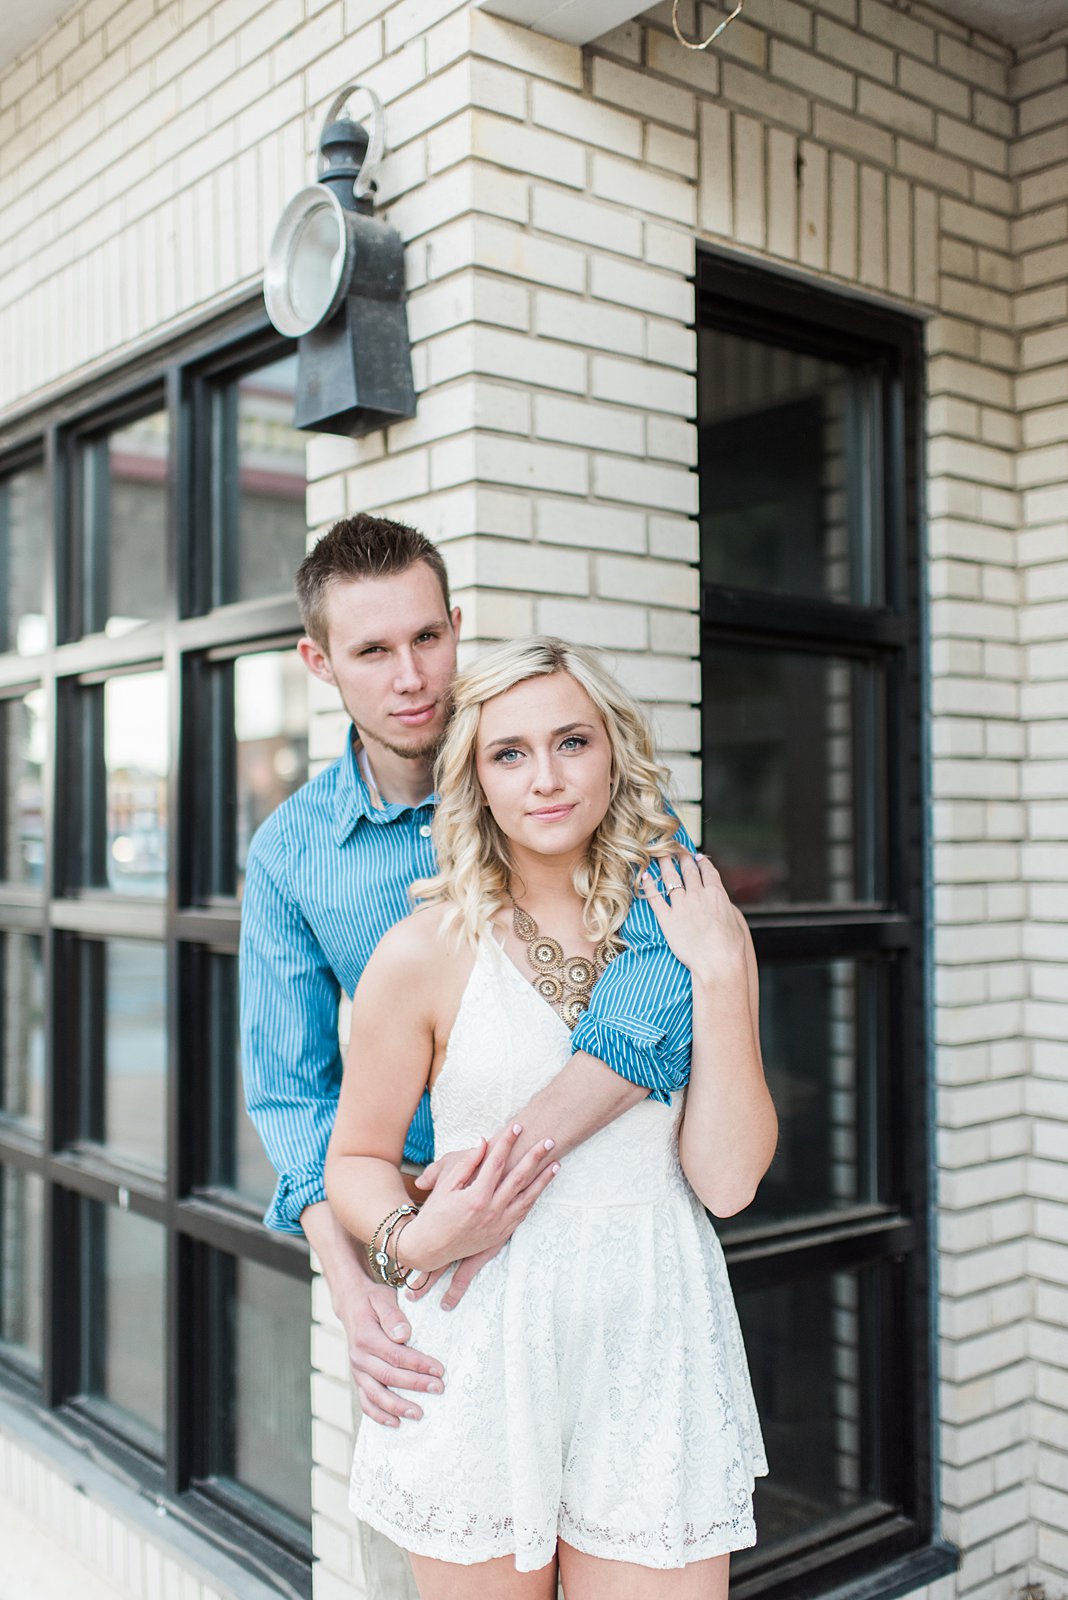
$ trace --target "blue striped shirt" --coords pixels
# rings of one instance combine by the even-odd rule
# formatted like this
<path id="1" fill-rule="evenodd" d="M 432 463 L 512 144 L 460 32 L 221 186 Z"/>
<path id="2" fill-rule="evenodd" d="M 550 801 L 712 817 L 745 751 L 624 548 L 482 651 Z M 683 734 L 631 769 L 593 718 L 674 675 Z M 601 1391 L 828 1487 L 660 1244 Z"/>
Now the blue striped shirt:
<path id="1" fill-rule="evenodd" d="M 410 911 L 409 884 L 435 870 L 431 836 L 434 796 L 417 805 L 373 803 L 349 740 L 345 754 L 282 804 L 262 825 L 252 841 L 246 872 L 240 943 L 242 1055 L 247 1108 L 280 1179 L 265 1221 L 276 1230 L 299 1234 L 302 1209 L 325 1198 L 323 1170 L 343 1069 L 337 1036 L 340 991 L 351 995 L 380 937 Z M 690 975 L 668 949 L 647 903 L 636 899 L 621 931 L 626 946 L 596 983 L 588 1009 L 572 1032 L 573 1050 L 588 1052 L 663 1101 L 688 1080 L 692 1023 Z M 433 1134 L 428 1095 L 424 1094 L 408 1133 L 404 1154 L 420 1164 L 433 1158 Z"/>

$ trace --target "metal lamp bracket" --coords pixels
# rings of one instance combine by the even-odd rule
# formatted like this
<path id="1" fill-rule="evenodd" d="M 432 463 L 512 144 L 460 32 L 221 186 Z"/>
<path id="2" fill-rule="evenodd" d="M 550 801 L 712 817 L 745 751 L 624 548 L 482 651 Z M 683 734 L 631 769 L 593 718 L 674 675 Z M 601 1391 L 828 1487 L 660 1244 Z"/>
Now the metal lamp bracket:
<path id="1" fill-rule="evenodd" d="M 372 190 L 376 173 L 384 155 L 385 141 L 385 121 L 383 104 L 375 91 L 366 85 L 352 84 L 343 89 L 333 100 L 327 112 L 320 132 L 319 151 L 317 158 L 317 175 L 321 177 L 326 165 L 321 147 L 323 135 L 326 129 L 337 117 L 350 98 L 361 91 L 371 101 L 372 119 L 367 152 L 353 187 L 354 196 L 359 201 Z"/>

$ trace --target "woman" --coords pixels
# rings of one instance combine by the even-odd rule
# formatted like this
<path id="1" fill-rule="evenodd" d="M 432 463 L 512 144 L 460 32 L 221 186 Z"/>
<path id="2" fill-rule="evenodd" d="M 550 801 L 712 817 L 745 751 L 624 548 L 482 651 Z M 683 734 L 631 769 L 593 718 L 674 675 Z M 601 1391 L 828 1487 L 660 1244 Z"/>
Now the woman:
<path id="1" fill-rule="evenodd" d="M 774 1122 L 756 1046 L 755 966 L 748 936 L 707 864 L 675 863 L 649 732 L 639 710 L 588 653 L 545 638 L 499 648 L 456 681 L 454 717 L 439 760 L 438 876 L 414 887 L 424 906 L 384 937 L 355 994 L 349 1055 L 327 1167 L 328 1197 L 347 1229 L 367 1241 L 384 1274 L 436 1273 L 463 1254 L 511 1240 L 480 1272 L 457 1311 L 443 1313 L 438 1284 L 411 1309 L 414 1336 L 444 1358 L 449 1382 L 413 1429 L 361 1429 L 353 1468 L 352 1509 L 408 1550 L 425 1600 L 552 1600 L 558 1567 L 568 1600 L 725 1600 L 729 1551 L 753 1544 L 752 1484 L 766 1466 L 733 1300 L 716 1237 L 680 1170 L 676 1137 L 682 1096 L 670 1108 L 647 1099 L 572 1152 L 561 1167 L 537 1147 L 508 1171 L 518 1124 L 485 1143 L 504 1117 L 551 1081 L 570 1055 L 569 1031 L 615 944 L 639 877 L 669 940 L 694 971 L 697 1019 L 722 1009 L 730 1020 L 712 1031 L 738 1048 L 732 1071 L 709 1064 L 717 1120 L 734 1190 L 749 1198 L 774 1149 Z M 398 1167 L 409 1117 L 429 1082 L 438 1151 L 468 1150 L 415 1213 Z M 677 908 L 671 909 L 646 869 L 661 862 Z"/>

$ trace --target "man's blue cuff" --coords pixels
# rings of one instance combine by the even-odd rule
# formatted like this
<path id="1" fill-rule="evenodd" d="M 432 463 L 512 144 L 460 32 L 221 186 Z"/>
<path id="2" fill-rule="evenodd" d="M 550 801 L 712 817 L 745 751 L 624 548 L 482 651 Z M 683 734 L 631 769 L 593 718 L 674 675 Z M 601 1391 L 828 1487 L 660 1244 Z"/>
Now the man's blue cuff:
<path id="1" fill-rule="evenodd" d="M 593 1017 L 586 1013 L 575 1027 L 572 1036 L 573 1051 L 583 1051 L 606 1063 L 611 1069 L 634 1084 L 648 1088 L 653 1099 L 665 1104 L 670 1103 L 671 1093 L 683 1087 L 686 1080 L 670 1060 L 665 1048 L 667 1036 L 665 1030 L 635 1019 L 615 1021 Z"/>
<path id="2" fill-rule="evenodd" d="M 323 1172 L 320 1170 L 300 1176 L 281 1175 L 272 1202 L 263 1220 L 267 1227 L 279 1232 L 300 1235 L 304 1232 L 299 1221 L 301 1214 L 306 1207 L 326 1200 Z"/>

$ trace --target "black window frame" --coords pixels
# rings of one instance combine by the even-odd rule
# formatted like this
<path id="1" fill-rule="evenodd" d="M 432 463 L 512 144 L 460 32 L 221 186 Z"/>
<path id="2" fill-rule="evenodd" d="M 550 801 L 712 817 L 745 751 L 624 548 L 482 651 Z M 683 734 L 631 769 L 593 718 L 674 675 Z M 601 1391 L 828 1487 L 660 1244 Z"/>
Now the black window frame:
<path id="1" fill-rule="evenodd" d="M 213 1253 L 248 1260 L 310 1285 L 311 1270 L 306 1240 L 265 1230 L 258 1206 L 206 1184 L 196 1147 L 210 1120 L 211 1075 L 203 1058 L 203 1007 L 196 1005 L 210 952 L 237 953 L 241 912 L 236 898 L 194 903 L 193 859 L 211 797 L 188 754 L 206 732 L 189 724 L 205 708 L 183 703 L 191 671 L 208 653 L 293 645 L 301 632 L 296 599 L 288 595 L 209 608 L 195 578 L 203 542 L 194 536 L 211 444 L 202 396 L 205 383 L 234 377 L 294 351 L 268 324 L 259 296 L 250 296 L 224 313 L 170 338 L 0 427 L 0 476 L 43 461 L 46 481 L 46 651 L 35 657 L 0 656 L 0 693 L 40 686 L 44 691 L 48 733 L 43 775 L 45 874 L 41 888 L 0 882 L 0 929 L 38 934 L 43 939 L 46 1004 L 45 1127 L 40 1136 L 0 1112 L 0 1163 L 38 1174 L 44 1181 L 43 1363 L 39 1380 L 0 1349 L 0 1385 L 71 1424 L 172 1514 L 289 1596 L 311 1594 L 312 1532 L 209 1472 L 216 1423 L 201 1369 L 216 1299 L 211 1285 Z M 57 762 L 78 792 L 72 697 L 112 673 L 163 669 L 169 700 L 168 855 L 166 893 L 154 899 L 79 884 L 74 868 L 81 828 L 73 805 L 56 805 Z M 63 1008 L 57 997 L 77 966 L 78 942 L 149 938 L 165 948 L 167 980 L 166 1176 L 155 1178 L 74 1137 L 79 1111 L 77 1008 Z M 158 1222 L 165 1232 L 165 1453 L 160 1462 L 123 1437 L 79 1393 L 83 1200 L 95 1200 Z M 72 590 L 80 568 L 76 454 L 85 442 L 157 408 L 167 409 L 170 431 L 166 500 L 166 615 L 121 636 L 78 635 L 81 605 Z"/>
<path id="2" fill-rule="evenodd" d="M 758 959 L 859 959 L 878 963 L 888 973 L 890 996 L 883 1053 L 900 1065 L 893 1082 L 877 1086 L 892 1123 L 893 1201 L 844 1206 L 782 1222 L 735 1221 L 719 1227 L 735 1293 L 790 1282 L 804 1269 L 836 1271 L 883 1262 L 890 1288 L 881 1305 L 880 1415 L 902 1408 L 892 1466 L 901 1501 L 821 1531 L 733 1557 L 731 1593 L 740 1600 L 801 1600 L 826 1593 L 890 1600 L 956 1568 L 959 1554 L 939 1537 L 937 1528 L 935 1311 L 929 1218 L 934 1157 L 929 1116 L 927 819 L 923 719 L 926 662 L 921 480 L 923 453 L 923 327 L 919 318 L 700 246 L 696 267 L 697 325 L 855 363 L 864 349 L 881 364 L 882 455 L 879 461 L 883 582 L 875 604 L 747 590 L 701 578 L 701 651 L 730 644 L 803 651 L 881 662 L 887 674 L 887 860 L 883 902 L 745 908 Z M 702 695 L 702 748 L 711 707 Z"/>

